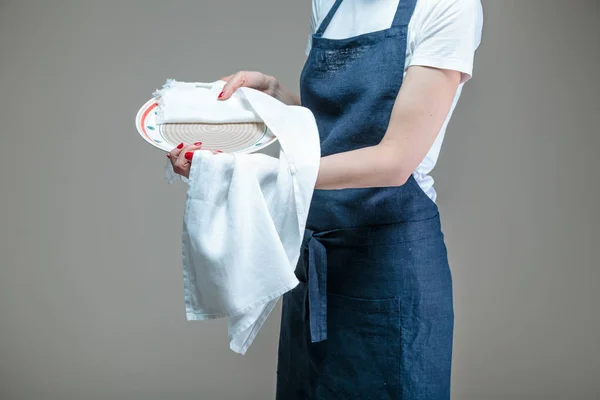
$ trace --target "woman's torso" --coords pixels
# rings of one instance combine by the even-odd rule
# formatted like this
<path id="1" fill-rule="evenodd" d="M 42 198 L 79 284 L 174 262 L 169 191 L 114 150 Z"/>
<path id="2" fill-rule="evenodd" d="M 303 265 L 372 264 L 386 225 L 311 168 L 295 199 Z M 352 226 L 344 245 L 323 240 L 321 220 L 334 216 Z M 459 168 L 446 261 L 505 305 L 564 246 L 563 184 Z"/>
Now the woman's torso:
<path id="1" fill-rule="evenodd" d="M 300 80 L 300 90 L 302 105 L 313 111 L 319 130 L 322 156 L 351 151 L 379 144 L 386 133 L 396 98 L 403 82 L 409 22 L 414 12 L 417 0 L 404 0 L 396 5 L 390 27 L 383 30 L 341 39 L 324 38 L 323 33 L 346 2 L 338 0 L 321 23 L 312 38 L 312 48 L 303 69 Z M 387 187 L 350 188 L 339 190 L 314 190 L 306 227 L 316 232 L 371 226 L 397 224 L 399 229 L 411 229 L 409 222 L 432 220 L 438 216 L 437 206 L 419 185 L 412 175 L 404 185 Z"/>
<path id="2" fill-rule="evenodd" d="M 327 28 L 323 34 L 323 38 L 336 39 L 345 39 L 390 28 L 399 3 L 398 0 L 383 1 L 361 0 L 344 0 L 337 10 Z M 436 37 L 429 32 L 432 25 L 439 24 L 445 19 L 455 18 L 457 3 L 461 1 L 474 4 L 480 8 L 479 0 L 418 0 L 408 27 L 406 41 L 405 64 L 396 66 L 404 69 L 403 75 L 410 65 L 433 65 L 437 62 L 433 58 L 439 59 L 445 56 L 442 51 L 436 50 L 430 60 L 426 60 L 428 50 L 417 52 L 417 45 L 426 40 L 444 40 Z M 435 141 L 426 156 L 413 173 L 413 177 L 419 186 L 434 203 L 437 197 L 433 184 L 433 178 L 429 175 L 436 164 L 444 139 L 447 126 L 462 92 L 463 83 L 469 78 L 469 74 L 463 74 L 463 80 L 458 89 L 447 117 Z M 307 43 L 306 54 L 308 55 L 312 46 L 312 36 L 334 4 L 335 0 L 313 0 L 311 24 L 311 35 Z M 464 26 L 465 31 L 463 37 L 467 40 L 471 39 L 478 42 L 479 38 L 470 31 L 470 26 Z M 435 49 L 440 48 L 440 44 L 428 43 L 428 49 Z"/>

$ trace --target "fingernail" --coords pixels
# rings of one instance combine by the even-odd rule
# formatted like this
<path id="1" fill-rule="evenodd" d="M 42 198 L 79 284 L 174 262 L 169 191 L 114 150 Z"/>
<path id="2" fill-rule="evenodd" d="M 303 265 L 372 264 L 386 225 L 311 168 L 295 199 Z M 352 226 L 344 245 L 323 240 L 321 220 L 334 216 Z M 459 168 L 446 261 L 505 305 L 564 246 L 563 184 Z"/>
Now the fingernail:
<path id="1" fill-rule="evenodd" d="M 222 153 L 222 151 L 221 150 L 217 150 L 217 153 Z"/>
<path id="2" fill-rule="evenodd" d="M 202 144 L 202 142 L 198 142 L 194 143 L 196 146 L 201 146 Z"/>
<path id="3" fill-rule="evenodd" d="M 180 143 L 177 147 L 177 149 L 182 149 L 184 147 L 184 143 Z"/>
<path id="4" fill-rule="evenodd" d="M 184 156 L 187 160 L 191 161 L 193 157 L 193 152 L 186 152 Z"/>
<path id="5" fill-rule="evenodd" d="M 224 93 L 225 92 L 221 91 L 218 96 L 218 98 L 222 98 L 224 94 Z"/>

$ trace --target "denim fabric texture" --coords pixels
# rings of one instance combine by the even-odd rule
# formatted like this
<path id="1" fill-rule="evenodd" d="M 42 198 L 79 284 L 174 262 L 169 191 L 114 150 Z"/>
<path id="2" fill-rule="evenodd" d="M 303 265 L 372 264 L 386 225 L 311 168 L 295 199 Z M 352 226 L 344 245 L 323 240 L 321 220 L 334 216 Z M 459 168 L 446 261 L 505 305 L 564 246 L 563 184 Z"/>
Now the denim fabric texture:
<path id="1" fill-rule="evenodd" d="M 313 195 L 299 261 L 295 273 L 301 283 L 296 288 L 284 295 L 278 359 L 276 396 L 277 400 L 338 399 L 361 399 L 444 400 L 450 398 L 450 385 L 454 315 L 451 274 L 437 207 L 412 177 L 404 185 L 397 187 L 332 190 L 316 190 Z M 301 75 L 301 103 L 314 113 L 319 130 L 322 156 L 348 151 L 378 144 L 386 131 L 394 103 L 403 80 L 408 26 L 418 0 L 401 0 L 391 28 L 346 39 L 325 39 L 322 35 L 342 1 L 337 0 L 312 39 L 312 48 Z"/>

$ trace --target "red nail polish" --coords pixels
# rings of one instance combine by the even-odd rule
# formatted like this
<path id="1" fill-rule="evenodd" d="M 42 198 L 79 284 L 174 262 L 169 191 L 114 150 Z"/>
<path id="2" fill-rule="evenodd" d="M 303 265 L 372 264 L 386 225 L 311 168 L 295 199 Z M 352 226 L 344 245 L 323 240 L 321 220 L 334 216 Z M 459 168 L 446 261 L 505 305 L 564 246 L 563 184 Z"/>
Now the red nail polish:
<path id="1" fill-rule="evenodd" d="M 224 153 L 220 150 L 217 150 L 217 153 Z"/>
<path id="2" fill-rule="evenodd" d="M 225 92 L 221 91 L 218 96 L 218 98 L 222 98 L 224 94 L 224 93 Z"/>
<path id="3" fill-rule="evenodd" d="M 184 147 L 184 143 L 180 143 L 177 147 L 177 149 L 182 149 Z"/>
<path id="4" fill-rule="evenodd" d="M 193 157 L 193 152 L 186 152 L 184 156 L 187 160 L 191 161 Z"/>
<path id="5" fill-rule="evenodd" d="M 194 143 L 196 146 L 201 146 L 202 144 L 202 142 L 198 142 Z"/>

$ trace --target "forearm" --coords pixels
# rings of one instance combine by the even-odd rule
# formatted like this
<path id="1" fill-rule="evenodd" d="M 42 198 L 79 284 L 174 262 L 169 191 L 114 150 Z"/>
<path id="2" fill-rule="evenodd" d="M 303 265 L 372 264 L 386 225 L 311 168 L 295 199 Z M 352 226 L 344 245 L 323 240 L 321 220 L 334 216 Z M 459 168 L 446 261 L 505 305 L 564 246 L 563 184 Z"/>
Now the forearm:
<path id="1" fill-rule="evenodd" d="M 395 186 L 402 186 L 413 172 L 403 169 L 403 164 L 398 157 L 397 150 L 384 144 L 378 145 L 335 154 L 321 158 L 321 162 L 315 189 L 337 189 Z"/>
<path id="2" fill-rule="evenodd" d="M 279 81 L 275 80 L 273 81 L 275 82 L 273 91 L 272 96 L 276 98 L 282 102 L 288 105 L 294 105 L 298 106 L 301 105 L 300 98 L 297 94 L 285 88 Z"/>

